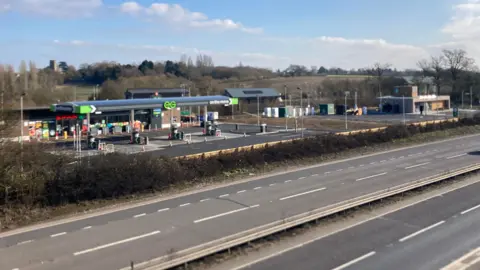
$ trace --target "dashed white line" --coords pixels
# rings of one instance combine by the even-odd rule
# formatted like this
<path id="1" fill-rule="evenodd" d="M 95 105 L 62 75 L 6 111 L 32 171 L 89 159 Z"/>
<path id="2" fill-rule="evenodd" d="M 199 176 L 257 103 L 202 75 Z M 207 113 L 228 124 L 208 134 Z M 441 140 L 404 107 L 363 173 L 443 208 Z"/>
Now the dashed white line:
<path id="1" fill-rule="evenodd" d="M 327 189 L 324 187 L 322 188 L 316 189 L 301 193 L 281 198 L 278 200 L 284 200 L 294 198 L 300 196 L 305 195 L 316 192 L 321 191 Z"/>
<path id="2" fill-rule="evenodd" d="M 274 183 L 273 183 L 268 186 L 274 186 L 276 184 Z"/>
<path id="3" fill-rule="evenodd" d="M 50 235 L 50 237 L 53 237 L 51 238 L 61 236 L 67 234 L 66 232 L 62 232 L 60 233 Z"/>
<path id="4" fill-rule="evenodd" d="M 200 200 L 200 202 L 204 202 L 210 200 L 210 198 L 208 198 Z"/>
<path id="5" fill-rule="evenodd" d="M 137 218 L 141 217 L 146 216 L 146 213 L 141 213 L 143 214 L 139 214 L 132 217 Z"/>
<path id="6" fill-rule="evenodd" d="M 81 251 L 73 253 L 74 256 L 76 256 L 92 252 L 103 249 L 113 246 L 136 240 L 147 237 L 155 235 L 160 233 L 160 231 L 155 231 L 153 232 L 137 236 L 111 243 L 95 247 L 95 248 L 88 249 Z"/>
<path id="7" fill-rule="evenodd" d="M 395 158 L 390 158 L 390 160 L 395 160 L 397 158 L 393 157 Z"/>
<path id="8" fill-rule="evenodd" d="M 353 166 L 349 166 L 351 167 L 348 167 L 348 169 L 352 169 L 356 167 Z"/>
<path id="9" fill-rule="evenodd" d="M 81 229 L 83 230 L 87 230 L 92 228 L 92 226 L 87 226 L 83 228 Z"/>
<path id="10" fill-rule="evenodd" d="M 364 167 L 366 165 L 362 164 L 360 165 L 358 166 L 360 167 Z"/>
<path id="11" fill-rule="evenodd" d="M 333 269 L 334 270 L 342 270 L 351 266 L 354 264 L 359 262 L 372 256 L 376 254 L 377 253 L 373 251 L 371 252 L 366 254 L 355 259 L 344 264 Z"/>
<path id="12" fill-rule="evenodd" d="M 319 175 L 317 174 L 314 174 L 310 176 L 315 177 Z"/>
<path id="13" fill-rule="evenodd" d="M 403 242 L 416 236 L 427 231 L 436 227 L 444 223 L 446 221 L 441 221 L 439 222 L 434 224 L 418 231 L 400 239 L 400 240 L 398 241 Z"/>
<path id="14" fill-rule="evenodd" d="M 399 156 L 399 159 L 403 159 L 404 157 L 405 156 L 401 156 L 400 158 Z"/>
<path id="15" fill-rule="evenodd" d="M 477 205 L 477 206 L 470 208 L 461 212 L 462 215 L 477 209 L 478 208 L 480 208 L 480 205 Z"/>
<path id="16" fill-rule="evenodd" d="M 224 194 L 222 195 L 218 196 L 221 198 L 229 196 L 229 194 Z"/>
<path id="17" fill-rule="evenodd" d="M 381 160 L 380 163 L 383 163 L 387 161 L 388 160 Z"/>
<path id="18" fill-rule="evenodd" d="M 239 193 L 243 193 L 247 191 L 245 190 L 241 190 L 236 193 L 238 194 Z"/>
<path id="19" fill-rule="evenodd" d="M 430 163 L 431 162 L 427 162 L 419 164 L 418 164 L 406 167 L 405 168 L 405 169 L 409 169 L 421 166 L 423 166 Z"/>
<path id="20" fill-rule="evenodd" d="M 299 177 L 298 180 L 301 180 L 307 178 L 305 177 Z"/>
<path id="21" fill-rule="evenodd" d="M 356 180 L 356 181 L 360 181 L 376 177 L 381 176 L 387 174 L 387 172 L 382 172 L 384 173 L 381 173 L 365 177 L 357 179 Z"/>
<path id="22" fill-rule="evenodd" d="M 373 165 L 377 163 L 378 162 L 372 162 L 369 164 Z"/>
<path id="23" fill-rule="evenodd" d="M 17 243 L 17 245 L 21 245 L 26 244 L 33 242 L 33 240 L 26 240 L 28 241 L 24 241 Z"/>
<path id="24" fill-rule="evenodd" d="M 209 220 L 224 216 L 239 212 L 247 210 L 253 208 L 259 207 L 258 203 L 257 205 L 249 206 L 251 207 L 246 207 L 238 209 L 223 213 L 208 217 L 200 219 L 194 221 L 194 223 L 198 223 Z"/>
<path id="25" fill-rule="evenodd" d="M 162 212 L 170 210 L 170 208 L 165 208 L 157 210 L 157 212 Z"/>
<path id="26" fill-rule="evenodd" d="M 192 203 L 187 203 L 179 205 L 179 207 L 184 207 L 189 205 Z"/>
<path id="27" fill-rule="evenodd" d="M 15 269 L 11 269 L 14 270 L 19 270 L 19 268 L 13 268 Z"/>
<path id="28" fill-rule="evenodd" d="M 338 172 L 343 171 L 343 169 L 337 169 L 339 170 L 335 170 Z"/>
<path id="29" fill-rule="evenodd" d="M 257 190 L 263 188 L 261 187 L 255 187 L 254 190 Z"/>
<path id="30" fill-rule="evenodd" d="M 326 172 L 323 174 L 330 174 L 332 172 Z"/>
<path id="31" fill-rule="evenodd" d="M 288 180 L 284 181 L 284 183 L 288 183 L 293 181 L 291 180 Z"/>
<path id="32" fill-rule="evenodd" d="M 468 155 L 465 153 L 457 155 L 454 156 L 446 157 L 446 159 L 450 159 L 463 156 Z"/>

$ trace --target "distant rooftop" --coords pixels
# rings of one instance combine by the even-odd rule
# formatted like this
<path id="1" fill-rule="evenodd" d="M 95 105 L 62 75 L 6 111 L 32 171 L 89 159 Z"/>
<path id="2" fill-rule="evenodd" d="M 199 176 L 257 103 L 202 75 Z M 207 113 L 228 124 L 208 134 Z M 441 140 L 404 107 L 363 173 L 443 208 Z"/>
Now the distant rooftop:
<path id="1" fill-rule="evenodd" d="M 279 97 L 281 96 L 279 92 L 275 89 L 273 88 L 226 88 L 225 90 L 224 88 L 225 94 L 225 95 L 234 98 L 256 98 L 257 96 L 262 97 Z"/>

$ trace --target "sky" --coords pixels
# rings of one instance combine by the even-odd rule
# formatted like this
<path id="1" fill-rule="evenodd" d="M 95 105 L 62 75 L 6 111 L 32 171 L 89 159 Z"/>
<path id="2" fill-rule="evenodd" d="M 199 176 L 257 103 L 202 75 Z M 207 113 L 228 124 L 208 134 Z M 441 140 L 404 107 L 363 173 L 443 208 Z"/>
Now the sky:
<path id="1" fill-rule="evenodd" d="M 284 69 L 290 64 L 321 67 L 361 68 L 370 66 L 377 62 L 390 64 L 398 69 L 415 68 L 418 60 L 440 54 L 442 49 L 463 49 L 479 63 L 480 61 L 480 0 L 410 0 L 396 1 L 374 0 L 244 0 L 240 1 L 226 0 L 183 0 L 158 2 L 151 0 L 124 1 L 118 0 L 0 0 L 0 63 L 18 65 L 23 60 L 36 62 L 38 66 L 47 66 L 50 58 L 77 66 L 83 63 L 110 61 L 122 63 L 139 63 L 145 59 L 154 61 L 179 60 L 183 53 L 195 59 L 196 54 L 206 54 L 212 57 L 216 65 L 249 65 L 274 69 Z"/>

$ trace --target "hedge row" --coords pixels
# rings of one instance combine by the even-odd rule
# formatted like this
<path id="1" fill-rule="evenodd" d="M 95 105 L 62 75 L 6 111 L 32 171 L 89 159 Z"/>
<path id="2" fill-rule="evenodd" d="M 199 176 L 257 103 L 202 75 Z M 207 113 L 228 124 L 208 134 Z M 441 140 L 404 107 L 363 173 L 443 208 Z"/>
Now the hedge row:
<path id="1" fill-rule="evenodd" d="M 19 155 L 14 153 L 13 149 L 9 150 L 9 154 L 14 156 L 9 161 L 2 164 L 3 170 L 1 177 L 5 179 L 3 185 L 9 187 L 0 189 L 0 204 L 37 204 L 43 206 L 54 206 L 70 203 L 77 203 L 90 200 L 115 198 L 135 194 L 161 191 L 176 186 L 198 182 L 210 177 L 214 177 L 240 169 L 250 168 L 260 168 L 266 164 L 286 162 L 336 153 L 350 149 L 357 149 L 405 138 L 418 134 L 480 124 L 479 119 L 464 119 L 457 122 L 447 122 L 422 126 L 392 126 L 382 131 L 369 133 L 354 134 L 349 136 L 329 135 L 323 135 L 287 143 L 276 144 L 266 148 L 223 154 L 216 157 L 189 159 L 152 158 L 149 154 L 133 155 L 112 154 L 101 156 L 95 156 L 81 163 L 71 164 L 72 160 L 63 157 L 59 158 L 53 155 L 46 155 L 38 149 L 28 149 L 24 154 L 23 175 L 18 168 Z"/>

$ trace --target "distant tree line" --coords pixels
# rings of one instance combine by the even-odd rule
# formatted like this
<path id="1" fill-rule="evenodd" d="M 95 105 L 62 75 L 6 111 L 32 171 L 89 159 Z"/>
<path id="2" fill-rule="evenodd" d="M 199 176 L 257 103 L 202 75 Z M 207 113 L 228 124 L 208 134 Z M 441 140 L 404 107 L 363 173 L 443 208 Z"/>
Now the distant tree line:
<path id="1" fill-rule="evenodd" d="M 435 56 L 418 61 L 418 69 L 400 71 L 394 68 L 388 63 L 376 63 L 365 68 L 348 70 L 335 67 L 313 66 L 309 68 L 301 65 L 291 65 L 284 70 L 273 71 L 268 69 L 245 66 L 240 63 L 235 67 L 217 66 L 209 55 L 198 55 L 195 60 L 183 54 L 179 61 L 154 62 L 146 59 L 139 64 L 122 64 L 114 62 L 104 62 L 81 65 L 77 68 L 65 62 L 59 62 L 59 73 L 47 68 L 36 69 L 35 63 L 22 62 L 17 72 L 12 66 L 6 65 L 0 66 L 0 92 L 3 98 L 3 106 L 10 104 L 18 104 L 19 96 L 26 92 L 25 100 L 32 105 L 47 105 L 53 102 L 69 100 L 77 98 L 76 85 L 100 86 L 101 90 L 97 98 L 102 99 L 118 99 L 123 97 L 126 88 L 144 88 L 183 87 L 191 89 L 191 95 L 201 95 L 218 94 L 226 87 L 279 87 L 269 79 L 307 76 L 350 75 L 349 77 L 337 76 L 337 79 L 324 79 L 320 85 L 313 85 L 310 94 L 335 100 L 345 91 L 358 90 L 365 99 L 371 99 L 383 95 L 388 95 L 393 86 L 414 83 L 420 86 L 428 85 L 431 93 L 452 95 L 453 100 L 459 100 L 463 92 L 472 88 L 475 97 L 479 96 L 480 77 L 473 59 L 464 50 L 444 50 L 440 56 Z M 362 75 L 355 79 L 351 75 Z"/>

